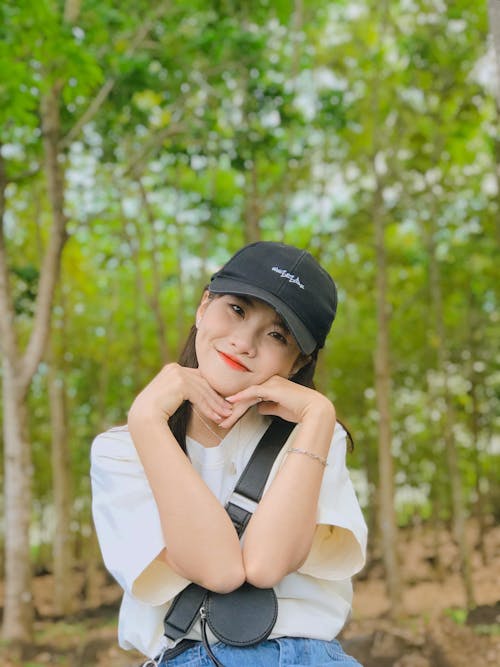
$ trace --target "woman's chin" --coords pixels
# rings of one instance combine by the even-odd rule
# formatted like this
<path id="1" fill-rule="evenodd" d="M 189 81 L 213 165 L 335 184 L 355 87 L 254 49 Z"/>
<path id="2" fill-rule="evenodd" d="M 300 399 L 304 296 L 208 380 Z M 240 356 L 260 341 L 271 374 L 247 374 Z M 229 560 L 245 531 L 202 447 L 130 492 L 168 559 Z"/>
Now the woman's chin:
<path id="1" fill-rule="evenodd" d="M 233 395 L 241 391 L 249 386 L 249 382 L 248 384 L 237 378 L 232 379 L 227 377 L 215 376 L 215 374 L 208 373 L 204 373 L 202 369 L 200 369 L 201 374 L 215 392 L 224 397 Z"/>

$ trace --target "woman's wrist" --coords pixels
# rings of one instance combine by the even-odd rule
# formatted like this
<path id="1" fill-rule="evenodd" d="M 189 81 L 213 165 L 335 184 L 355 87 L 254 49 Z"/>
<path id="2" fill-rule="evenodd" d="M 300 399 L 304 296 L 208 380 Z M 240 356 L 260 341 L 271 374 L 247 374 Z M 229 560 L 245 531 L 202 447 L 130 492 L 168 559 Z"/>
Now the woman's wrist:
<path id="1" fill-rule="evenodd" d="M 129 432 L 136 448 L 140 454 L 152 449 L 156 449 L 157 443 L 161 441 L 164 447 L 168 447 L 169 443 L 177 443 L 173 436 L 172 432 L 168 423 L 168 417 L 166 414 L 154 409 L 138 409 L 134 405 L 129 412 L 127 423 Z M 176 445 L 175 449 L 179 448 Z"/>
<path id="2" fill-rule="evenodd" d="M 324 467 L 328 466 L 327 457 L 319 455 L 307 450 L 294 447 L 290 447 L 287 451 L 288 454 L 299 454 L 307 456 L 310 459 L 317 462 Z"/>
<path id="3" fill-rule="evenodd" d="M 156 422 L 158 423 L 167 424 L 171 415 L 164 410 L 157 407 L 150 401 L 143 401 L 139 395 L 132 404 L 128 414 L 128 424 L 129 426 L 137 424 L 152 423 Z"/>
<path id="4" fill-rule="evenodd" d="M 318 400 L 310 404 L 305 412 L 296 437 L 293 442 L 292 447 L 302 449 L 322 458 L 327 459 L 336 422 L 336 413 L 333 404 L 325 397 L 321 395 Z"/>
<path id="5" fill-rule="evenodd" d="M 301 423 L 309 422 L 313 423 L 323 423 L 328 426 L 328 425 L 334 428 L 336 421 L 336 414 L 335 407 L 328 398 L 316 391 L 317 396 L 316 400 L 311 402 L 305 409 Z"/>

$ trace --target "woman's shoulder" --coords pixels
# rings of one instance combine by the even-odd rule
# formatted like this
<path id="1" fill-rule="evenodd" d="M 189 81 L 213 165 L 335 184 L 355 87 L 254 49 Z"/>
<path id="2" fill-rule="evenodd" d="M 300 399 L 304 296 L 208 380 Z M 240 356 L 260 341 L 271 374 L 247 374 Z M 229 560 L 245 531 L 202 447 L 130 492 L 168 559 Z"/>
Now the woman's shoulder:
<path id="1" fill-rule="evenodd" d="M 92 442 L 91 454 L 92 458 L 97 458 L 101 456 L 108 457 L 126 459 L 137 459 L 137 453 L 127 425 L 113 427 L 97 435 Z"/>
<path id="2" fill-rule="evenodd" d="M 105 431 L 101 432 L 95 437 L 94 441 L 103 439 L 118 440 L 123 441 L 131 439 L 129 429 L 127 424 L 110 427 L 110 428 Z"/>
<path id="3" fill-rule="evenodd" d="M 335 451 L 341 450 L 344 456 L 347 451 L 347 432 L 345 428 L 341 422 L 337 421 L 332 436 L 330 452 Z"/>
<path id="4" fill-rule="evenodd" d="M 346 438 L 347 434 L 347 432 L 345 428 L 341 422 L 337 421 L 335 425 L 333 436 L 333 439 L 336 440 Z"/>
<path id="5" fill-rule="evenodd" d="M 339 465 L 344 466 L 347 452 L 347 431 L 341 423 L 337 421 L 332 436 L 329 452 L 327 458 L 329 466 L 334 466 L 336 469 Z"/>
<path id="6" fill-rule="evenodd" d="M 128 425 L 126 424 L 122 424 L 124 425 L 119 425 L 111 427 L 106 431 L 99 435 L 105 435 L 109 434 L 110 435 L 118 433 L 127 434 L 128 437 L 130 437 Z"/>

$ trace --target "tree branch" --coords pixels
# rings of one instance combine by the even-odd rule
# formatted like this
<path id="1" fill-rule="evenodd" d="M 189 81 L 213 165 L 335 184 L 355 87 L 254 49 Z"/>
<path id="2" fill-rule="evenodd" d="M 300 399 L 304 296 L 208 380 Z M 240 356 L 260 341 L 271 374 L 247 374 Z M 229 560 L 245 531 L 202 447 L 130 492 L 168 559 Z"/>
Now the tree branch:
<path id="1" fill-rule="evenodd" d="M 124 178 L 133 174 L 134 176 L 139 177 L 143 165 L 150 153 L 160 146 L 162 142 L 171 137 L 179 134 L 187 128 L 181 124 L 177 124 L 162 128 L 150 136 L 142 149 L 136 157 L 129 164 L 123 173 Z"/>
<path id="2" fill-rule="evenodd" d="M 110 77 L 103 85 L 87 109 L 62 140 L 60 144 L 60 148 L 65 148 L 78 136 L 84 126 L 96 115 L 100 108 L 107 98 L 117 82 L 117 77 Z M 165 2 L 160 4 L 150 18 L 141 25 L 133 38 L 130 46 L 125 55 L 129 57 L 143 44 L 149 32 L 159 18 L 164 14 L 168 7 L 168 3 Z"/>
<path id="3" fill-rule="evenodd" d="M 60 82 L 55 84 L 43 99 L 41 106 L 41 115 L 48 191 L 53 217 L 49 241 L 41 266 L 39 287 L 36 301 L 33 327 L 29 342 L 23 358 L 20 382 L 23 387 L 28 387 L 42 357 L 49 334 L 53 299 L 60 269 L 62 250 L 68 237 L 66 229 L 67 220 L 64 211 L 64 172 L 59 160 L 58 141 L 60 133 L 59 97 L 62 85 Z"/>
<path id="4" fill-rule="evenodd" d="M 4 159 L 1 153 L 1 144 L 0 146 L 0 335 L 0 354 L 9 358 L 11 365 L 18 363 L 19 359 L 19 354 L 15 326 L 15 315 L 12 303 L 12 298 L 7 265 L 7 255 L 4 232 L 5 198 L 5 190 L 8 182 L 6 176 Z"/>
<path id="5" fill-rule="evenodd" d="M 61 148 L 65 148 L 78 136 L 82 129 L 96 114 L 106 99 L 116 83 L 116 78 L 113 78 L 106 81 L 97 94 L 87 109 L 76 123 L 70 130 L 61 142 Z"/>

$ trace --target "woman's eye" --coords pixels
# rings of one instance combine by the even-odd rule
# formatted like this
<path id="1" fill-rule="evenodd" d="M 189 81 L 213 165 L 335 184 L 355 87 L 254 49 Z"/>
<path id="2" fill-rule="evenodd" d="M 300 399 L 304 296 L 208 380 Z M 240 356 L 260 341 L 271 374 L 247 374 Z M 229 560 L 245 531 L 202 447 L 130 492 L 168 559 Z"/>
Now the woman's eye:
<path id="1" fill-rule="evenodd" d="M 278 331 L 272 331 L 270 335 L 279 342 L 286 345 L 288 341 L 284 335 L 283 335 Z"/>
<path id="2" fill-rule="evenodd" d="M 237 304 L 230 304 L 230 308 L 237 314 L 241 317 L 245 316 L 244 315 L 244 310 Z"/>

